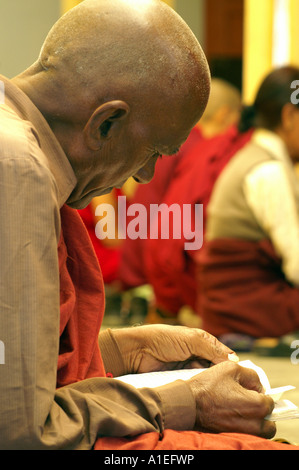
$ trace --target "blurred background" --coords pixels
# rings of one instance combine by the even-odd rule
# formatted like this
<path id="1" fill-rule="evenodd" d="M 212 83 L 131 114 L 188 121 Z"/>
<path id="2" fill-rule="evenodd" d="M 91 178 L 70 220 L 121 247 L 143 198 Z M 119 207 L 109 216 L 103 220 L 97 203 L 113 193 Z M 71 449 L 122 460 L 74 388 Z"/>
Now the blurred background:
<path id="1" fill-rule="evenodd" d="M 299 63 L 299 30 L 296 24 L 299 14 L 299 0 L 164 0 L 185 19 L 200 42 L 207 56 L 213 76 L 223 78 L 237 86 L 242 91 L 244 103 L 251 100 L 261 79 L 274 66 L 290 63 Z M 0 73 L 10 78 L 26 68 L 36 59 L 43 41 L 49 29 L 59 16 L 80 2 L 79 0 L 0 0 Z"/>

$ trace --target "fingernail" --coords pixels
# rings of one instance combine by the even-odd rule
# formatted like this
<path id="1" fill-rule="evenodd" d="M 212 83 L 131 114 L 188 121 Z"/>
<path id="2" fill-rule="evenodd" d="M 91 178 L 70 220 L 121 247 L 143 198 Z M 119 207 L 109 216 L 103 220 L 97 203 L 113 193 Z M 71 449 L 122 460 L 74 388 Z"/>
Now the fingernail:
<path id="1" fill-rule="evenodd" d="M 239 357 L 234 353 L 230 354 L 228 356 L 229 361 L 235 362 L 239 362 Z"/>

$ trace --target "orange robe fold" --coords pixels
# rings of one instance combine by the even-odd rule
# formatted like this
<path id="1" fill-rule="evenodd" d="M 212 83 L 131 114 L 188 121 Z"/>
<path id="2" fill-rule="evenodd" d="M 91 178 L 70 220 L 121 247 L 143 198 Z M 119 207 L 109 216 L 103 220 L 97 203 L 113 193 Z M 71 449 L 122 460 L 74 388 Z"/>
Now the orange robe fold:
<path id="1" fill-rule="evenodd" d="M 298 447 L 277 442 L 267 440 L 250 435 L 231 433 L 213 434 L 188 431 L 183 432 L 167 430 L 161 434 L 157 433 L 151 433 L 128 439 L 104 438 L 98 440 L 94 450 L 116 450 L 120 451 L 145 450 L 161 451 L 166 450 L 172 451 L 179 450 L 185 451 L 190 450 L 196 451 L 203 450 L 269 450 L 298 450 Z"/>

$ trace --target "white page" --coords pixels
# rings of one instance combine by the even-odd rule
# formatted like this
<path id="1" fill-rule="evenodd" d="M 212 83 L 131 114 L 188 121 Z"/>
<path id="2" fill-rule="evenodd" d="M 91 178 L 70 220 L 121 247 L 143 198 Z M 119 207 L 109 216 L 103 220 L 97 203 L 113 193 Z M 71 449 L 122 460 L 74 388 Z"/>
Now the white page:
<path id="1" fill-rule="evenodd" d="M 243 367 L 249 368 L 256 371 L 264 388 L 266 394 L 272 397 L 275 402 L 275 407 L 272 414 L 265 419 L 267 419 L 275 421 L 285 419 L 290 419 L 299 418 L 299 412 L 298 407 L 288 400 L 281 400 L 282 395 L 286 392 L 296 388 L 292 386 L 285 386 L 273 389 L 271 387 L 268 378 L 263 369 L 255 365 L 251 360 L 246 360 L 238 363 Z M 208 369 L 182 369 L 182 370 L 154 372 L 141 374 L 133 374 L 117 377 L 118 380 L 131 385 L 137 388 L 154 388 L 168 384 L 178 380 L 188 380 L 198 374 L 201 373 Z"/>
<path id="2" fill-rule="evenodd" d="M 186 369 L 171 371 L 153 372 L 140 374 L 136 374 L 126 375 L 121 377 L 117 377 L 117 380 L 120 380 L 128 384 L 132 385 L 136 388 L 155 388 L 173 382 L 177 380 L 183 380 L 185 381 L 200 373 L 205 371 L 204 367 L 203 369 Z"/>
<path id="3" fill-rule="evenodd" d="M 117 379 L 132 385 L 136 388 L 141 388 L 145 387 L 149 388 L 153 388 L 170 383 L 176 380 L 187 380 L 196 375 L 203 372 L 208 369 L 202 368 L 204 369 L 186 369 L 170 371 L 162 371 L 139 374 L 133 374 L 117 377 Z M 269 381 L 264 371 L 249 360 L 239 362 L 239 365 L 249 368 L 254 369 L 258 374 L 262 384 L 266 392 L 271 389 Z"/>

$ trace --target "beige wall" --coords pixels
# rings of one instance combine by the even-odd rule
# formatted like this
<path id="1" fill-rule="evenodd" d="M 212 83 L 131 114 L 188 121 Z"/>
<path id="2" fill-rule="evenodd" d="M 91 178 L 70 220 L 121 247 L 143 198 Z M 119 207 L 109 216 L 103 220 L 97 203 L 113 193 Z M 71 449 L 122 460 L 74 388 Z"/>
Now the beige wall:
<path id="1" fill-rule="evenodd" d="M 173 0 L 173 6 L 180 16 L 184 19 L 191 29 L 204 49 L 205 27 L 205 0 Z"/>
<path id="2" fill-rule="evenodd" d="M 80 2 L 80 0 L 0 0 L 0 73 L 10 78 L 14 76 L 31 65 L 37 58 L 42 44 L 48 31 L 61 14 Z M 204 4 L 205 0 L 163 0 L 171 6 L 183 17 L 203 46 L 204 38 Z"/>
<path id="3" fill-rule="evenodd" d="M 42 44 L 50 28 L 60 15 L 60 0 L 0 0 L 0 73 L 10 78 L 19 73 L 33 63 L 38 56 Z"/>

